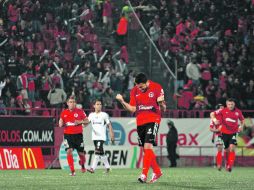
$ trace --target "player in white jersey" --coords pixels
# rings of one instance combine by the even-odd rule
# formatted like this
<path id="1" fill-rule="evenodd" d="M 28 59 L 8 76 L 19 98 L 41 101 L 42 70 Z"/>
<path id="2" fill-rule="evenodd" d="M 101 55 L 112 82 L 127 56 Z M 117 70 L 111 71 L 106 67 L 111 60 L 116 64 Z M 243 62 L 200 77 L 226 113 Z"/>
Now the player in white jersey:
<path id="1" fill-rule="evenodd" d="M 107 174 L 110 170 L 110 165 L 109 165 L 107 156 L 104 153 L 103 145 L 106 140 L 106 129 L 108 126 L 111 140 L 112 143 L 114 143 L 114 134 L 112 126 L 107 113 L 101 111 L 102 109 L 102 102 L 99 100 L 95 100 L 94 107 L 95 111 L 89 114 L 88 119 L 90 121 L 92 128 L 92 139 L 94 143 L 95 147 L 95 156 L 93 160 L 91 168 L 87 170 L 89 172 L 93 174 L 95 170 L 99 161 L 101 160 L 103 162 L 106 169 Z"/>

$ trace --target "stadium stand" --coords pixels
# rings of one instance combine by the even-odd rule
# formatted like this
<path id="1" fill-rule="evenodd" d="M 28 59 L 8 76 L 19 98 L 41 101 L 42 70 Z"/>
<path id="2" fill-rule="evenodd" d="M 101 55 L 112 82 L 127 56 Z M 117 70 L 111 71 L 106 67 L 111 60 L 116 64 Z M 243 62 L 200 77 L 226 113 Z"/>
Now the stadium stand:
<path id="1" fill-rule="evenodd" d="M 119 92 L 127 94 L 133 85 L 134 72 L 128 68 L 129 61 L 127 36 L 117 36 L 116 40 L 112 34 L 117 28 L 117 24 L 121 18 L 125 17 L 129 20 L 132 31 L 140 26 L 132 19 L 133 13 L 129 11 L 127 0 L 124 7 L 116 7 L 116 1 L 84 1 L 78 0 L 74 1 L 46 0 L 41 1 L 27 0 L 10 0 L 1 2 L 0 21 L 0 88 L 3 107 L 16 108 L 14 107 L 24 108 L 55 107 L 50 101 L 49 92 L 55 92 L 57 85 L 67 96 L 75 95 L 79 103 L 85 108 L 90 108 L 90 102 L 96 98 L 103 98 L 106 108 L 114 109 L 118 107 L 114 99 L 114 95 Z M 183 0 L 160 1 L 150 0 L 137 1 L 131 0 L 130 2 L 139 16 L 142 23 L 163 55 L 178 62 L 178 78 L 176 83 L 179 90 L 169 99 L 174 99 L 179 110 L 202 110 L 213 109 L 217 103 L 224 102 L 227 97 L 233 97 L 237 99 L 239 108 L 247 110 L 254 108 L 253 88 L 253 74 L 254 69 L 253 62 L 253 1 L 231 1 L 225 0 L 219 1 L 201 0 L 197 1 Z M 65 100 L 62 96 L 58 98 L 60 102 L 60 108 Z M 117 44 L 112 42 L 121 42 Z"/>

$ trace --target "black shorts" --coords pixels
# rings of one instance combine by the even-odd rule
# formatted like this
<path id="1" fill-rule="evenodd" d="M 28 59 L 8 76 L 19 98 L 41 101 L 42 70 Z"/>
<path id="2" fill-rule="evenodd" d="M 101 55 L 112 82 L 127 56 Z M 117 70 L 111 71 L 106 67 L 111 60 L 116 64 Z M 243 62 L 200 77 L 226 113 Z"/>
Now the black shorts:
<path id="1" fill-rule="evenodd" d="M 66 152 L 69 148 L 75 149 L 79 152 L 84 152 L 84 147 L 83 134 L 64 134 L 64 144 Z"/>
<path id="2" fill-rule="evenodd" d="M 237 138 L 236 140 L 237 134 L 222 134 L 222 138 L 224 146 L 225 149 L 229 148 L 230 144 L 237 145 Z"/>
<path id="3" fill-rule="evenodd" d="M 103 145 L 105 141 L 101 140 L 94 140 L 93 143 L 94 141 L 95 150 L 95 154 L 98 155 L 104 155 L 104 152 Z"/>
<path id="4" fill-rule="evenodd" d="M 157 146 L 156 140 L 157 132 L 158 134 L 159 124 L 157 123 L 152 122 L 154 123 L 148 123 L 137 127 L 138 139 L 139 146 L 144 146 L 145 143 L 150 143 L 154 145 L 155 146 Z"/>

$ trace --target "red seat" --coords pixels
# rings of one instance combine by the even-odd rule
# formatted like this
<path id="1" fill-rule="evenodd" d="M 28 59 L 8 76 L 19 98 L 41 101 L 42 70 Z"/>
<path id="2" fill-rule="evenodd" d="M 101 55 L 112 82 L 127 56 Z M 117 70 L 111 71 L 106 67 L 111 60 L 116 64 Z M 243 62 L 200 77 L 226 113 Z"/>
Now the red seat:
<path id="1" fill-rule="evenodd" d="M 27 42 L 25 42 L 25 47 L 26 47 L 28 51 L 33 51 L 34 47 L 33 42 L 29 41 Z"/>
<path id="2" fill-rule="evenodd" d="M 40 101 L 35 101 L 34 104 L 34 108 L 41 108 L 43 104 L 43 102 L 39 100 Z"/>
<path id="3" fill-rule="evenodd" d="M 42 116 L 50 116 L 50 114 L 48 110 L 44 110 L 42 113 Z"/>

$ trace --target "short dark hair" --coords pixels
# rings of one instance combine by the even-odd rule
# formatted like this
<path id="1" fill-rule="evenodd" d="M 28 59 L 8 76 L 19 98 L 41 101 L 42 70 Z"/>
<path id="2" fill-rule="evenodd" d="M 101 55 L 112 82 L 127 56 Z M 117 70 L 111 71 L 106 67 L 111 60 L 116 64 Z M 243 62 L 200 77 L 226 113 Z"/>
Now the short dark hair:
<path id="1" fill-rule="evenodd" d="M 147 76 L 143 73 L 138 73 L 135 78 L 135 83 L 138 84 L 142 83 L 146 83 L 148 79 L 147 80 Z"/>
<path id="2" fill-rule="evenodd" d="M 225 101 L 231 102 L 235 102 L 235 99 L 233 98 L 229 98 Z"/>
<path id="3" fill-rule="evenodd" d="M 224 105 L 220 103 L 218 104 L 217 104 L 215 108 L 218 109 L 222 106 L 224 106 Z"/>
<path id="4" fill-rule="evenodd" d="M 70 100 L 72 100 L 76 101 L 75 96 L 70 96 L 67 98 L 67 102 Z"/>
<path id="5" fill-rule="evenodd" d="M 97 102 L 101 102 L 102 104 L 102 100 L 100 99 L 96 99 L 93 101 L 93 105 L 97 104 L 95 103 Z"/>

